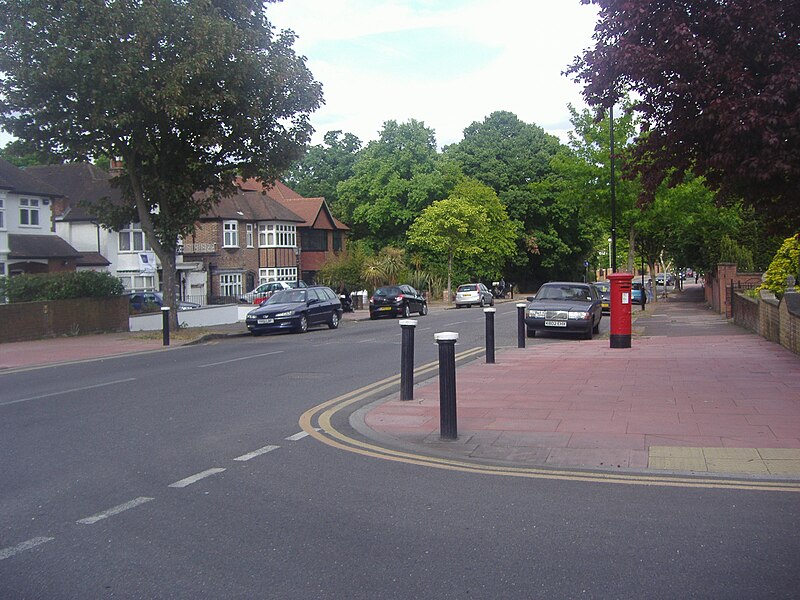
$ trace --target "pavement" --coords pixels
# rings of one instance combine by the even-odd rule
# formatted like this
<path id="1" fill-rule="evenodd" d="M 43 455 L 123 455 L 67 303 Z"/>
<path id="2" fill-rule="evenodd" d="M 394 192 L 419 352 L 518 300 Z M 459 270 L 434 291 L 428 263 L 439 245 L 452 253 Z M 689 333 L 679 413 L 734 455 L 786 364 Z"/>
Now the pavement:
<path id="1" fill-rule="evenodd" d="M 362 433 L 384 445 L 422 454 L 493 465 L 631 472 L 732 475 L 759 479 L 800 480 L 800 357 L 733 324 L 704 306 L 701 286 L 687 283 L 683 292 L 671 293 L 668 300 L 648 304 L 644 312 L 633 306 L 633 332 L 631 349 L 610 348 L 607 334 L 590 340 L 563 339 L 542 343 L 531 339 L 526 348 L 497 348 L 495 364 L 486 364 L 482 357 L 456 369 L 458 427 L 458 440 L 442 440 L 439 429 L 439 386 L 436 377 L 416 385 L 412 401 L 399 401 L 399 392 L 351 415 L 351 422 Z M 123 332 L 0 344 L 0 372 L 140 352 L 164 351 L 161 333 Z M 171 348 L 222 337 L 248 335 L 243 323 L 180 331 L 171 334 Z M 344 314 L 346 320 L 368 319 L 366 311 Z"/>

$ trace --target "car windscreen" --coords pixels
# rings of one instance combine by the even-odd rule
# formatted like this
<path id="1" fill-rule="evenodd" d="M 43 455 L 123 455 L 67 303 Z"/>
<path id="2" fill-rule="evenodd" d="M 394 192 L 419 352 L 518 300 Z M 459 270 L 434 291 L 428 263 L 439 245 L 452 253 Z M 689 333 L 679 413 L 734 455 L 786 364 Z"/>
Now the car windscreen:
<path id="1" fill-rule="evenodd" d="M 586 302 L 591 301 L 591 294 L 587 288 L 580 286 L 556 285 L 544 285 L 536 295 L 536 300 L 556 300 L 579 301 Z"/>
<path id="2" fill-rule="evenodd" d="M 288 290 L 282 290 L 275 292 L 265 304 L 273 305 L 283 303 L 302 303 L 307 301 L 307 292 L 303 289 L 292 289 Z"/>
<path id="3" fill-rule="evenodd" d="M 594 284 L 596 288 L 602 292 L 608 292 L 610 289 L 610 284 L 607 282 L 598 282 Z"/>
<path id="4" fill-rule="evenodd" d="M 376 290 L 374 296 L 382 296 L 391 297 L 400 295 L 402 293 L 399 287 L 384 287 Z"/>

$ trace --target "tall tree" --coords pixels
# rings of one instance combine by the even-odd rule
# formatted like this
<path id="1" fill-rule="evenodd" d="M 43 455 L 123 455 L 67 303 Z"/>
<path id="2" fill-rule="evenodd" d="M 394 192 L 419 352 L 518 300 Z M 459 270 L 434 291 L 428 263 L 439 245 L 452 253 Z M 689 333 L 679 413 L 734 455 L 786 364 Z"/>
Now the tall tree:
<path id="1" fill-rule="evenodd" d="M 775 226 L 790 229 L 800 217 L 800 195 L 797 184 L 800 174 L 800 62 L 800 3 L 771 0 L 697 0 L 690 2 L 665 2 L 661 0 L 581 0 L 600 6 L 600 19 L 595 29 L 595 46 L 576 59 L 567 72 L 585 85 L 583 94 L 588 103 L 607 109 L 629 90 L 639 99 L 634 108 L 641 116 L 643 133 L 639 138 L 630 168 L 641 174 L 646 198 L 652 199 L 661 182 L 667 179 L 672 185 L 681 182 L 686 171 L 702 175 L 720 199 L 739 198 L 771 215 Z"/>
<path id="2" fill-rule="evenodd" d="M 420 122 L 413 119 L 405 123 L 386 121 L 378 139 L 370 142 L 359 155 L 353 169 L 355 174 L 337 187 L 339 216 L 350 225 L 355 239 L 363 239 L 376 250 L 391 244 L 404 245 L 406 231 L 417 216 L 434 201 L 446 197 L 457 181 L 460 171 L 453 165 L 440 160 L 437 150 L 434 131 Z"/>
<path id="3" fill-rule="evenodd" d="M 353 134 L 336 130 L 327 132 L 324 136 L 323 144 L 312 146 L 305 155 L 284 174 L 283 181 L 300 194 L 307 197 L 325 197 L 334 214 L 341 216 L 338 204 L 337 184 L 353 176 L 353 167 L 362 145 L 361 140 Z"/>
<path id="4" fill-rule="evenodd" d="M 196 221 L 224 194 L 232 192 L 235 175 L 272 180 L 302 154 L 311 134 L 310 115 L 321 103 L 321 86 L 293 50 L 294 34 L 287 31 L 276 34 L 267 18 L 263 0 L 229 0 L 125 2 L 121 0 L 52 3 L 41 0 L 0 0 L 0 124 L 20 139 L 70 160 L 85 160 L 102 155 L 122 158 L 125 171 L 117 180 L 127 205 L 99 211 L 103 223 L 116 228 L 130 220 L 139 221 L 163 267 L 165 300 L 175 307 L 175 252 L 179 236 L 190 234 Z"/>

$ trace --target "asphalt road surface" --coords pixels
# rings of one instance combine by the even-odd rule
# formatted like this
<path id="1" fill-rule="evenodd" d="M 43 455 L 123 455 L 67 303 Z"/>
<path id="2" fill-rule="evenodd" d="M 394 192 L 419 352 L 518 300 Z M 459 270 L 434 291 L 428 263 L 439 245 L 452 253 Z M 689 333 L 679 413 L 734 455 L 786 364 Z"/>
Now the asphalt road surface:
<path id="1" fill-rule="evenodd" d="M 638 486 L 527 479 L 449 471 L 358 455 L 321 444 L 301 431 L 297 420 L 306 409 L 399 372 L 401 332 L 396 320 L 345 322 L 338 330 L 314 329 L 306 334 L 239 338 L 154 353 L 0 374 L 0 599 L 188 598 L 398 598 L 795 598 L 800 585 L 797 495 L 791 493 Z M 479 309 L 437 311 L 417 319 L 416 364 L 436 360 L 435 331 L 458 331 L 460 350 L 483 345 L 484 317 Z M 516 345 L 516 310 L 513 303 L 497 306 L 497 347 Z M 530 344 L 559 344 L 565 339 L 556 335 L 526 341 Z"/>

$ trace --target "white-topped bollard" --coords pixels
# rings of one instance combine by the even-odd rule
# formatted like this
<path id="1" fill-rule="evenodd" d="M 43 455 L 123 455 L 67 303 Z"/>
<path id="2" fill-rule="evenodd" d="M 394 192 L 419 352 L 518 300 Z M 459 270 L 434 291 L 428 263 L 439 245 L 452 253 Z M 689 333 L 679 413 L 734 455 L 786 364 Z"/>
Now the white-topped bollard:
<path id="1" fill-rule="evenodd" d="M 457 439 L 456 383 L 455 374 L 455 347 L 459 334 L 455 332 L 441 332 L 433 335 L 439 349 L 439 377 L 440 399 L 440 438 L 453 440 Z"/>
<path id="2" fill-rule="evenodd" d="M 161 306 L 162 316 L 162 326 L 163 346 L 170 346 L 170 327 L 169 322 L 170 308 L 167 306 Z"/>
<path id="3" fill-rule="evenodd" d="M 413 390 L 414 382 L 413 378 L 414 366 L 414 332 L 418 321 L 411 319 L 402 319 L 399 321 L 402 331 L 401 356 L 401 385 L 400 400 L 413 400 Z"/>
<path id="4" fill-rule="evenodd" d="M 485 319 L 485 334 L 486 356 L 486 364 L 495 364 L 495 343 L 494 320 L 496 309 L 492 307 L 484 309 Z"/>
<path id="5" fill-rule="evenodd" d="M 526 339 L 524 317 L 527 304 L 523 303 L 516 303 L 517 311 L 517 328 L 518 348 L 525 348 L 525 343 Z"/>

